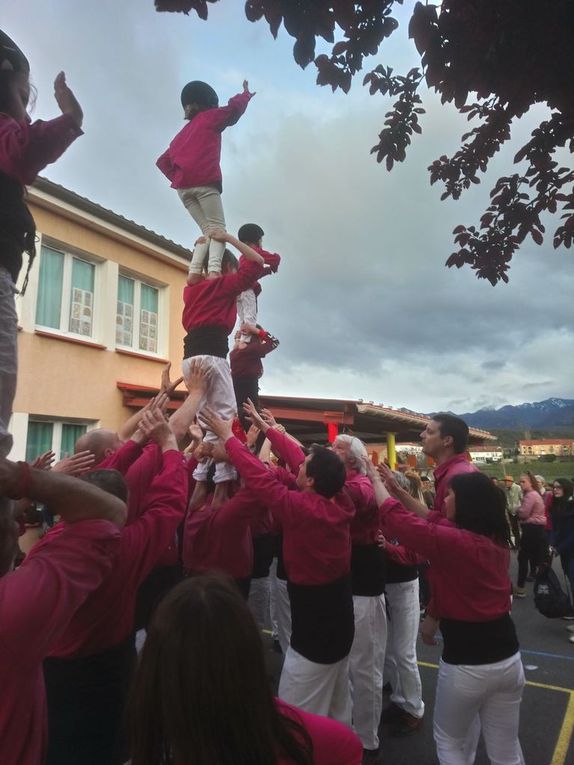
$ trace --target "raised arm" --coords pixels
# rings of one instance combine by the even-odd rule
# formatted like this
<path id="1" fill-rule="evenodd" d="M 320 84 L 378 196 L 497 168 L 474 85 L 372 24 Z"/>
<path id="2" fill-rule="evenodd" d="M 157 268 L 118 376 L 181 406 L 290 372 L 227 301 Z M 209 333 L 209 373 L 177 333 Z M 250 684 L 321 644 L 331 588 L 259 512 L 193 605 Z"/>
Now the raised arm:
<path id="1" fill-rule="evenodd" d="M 421 518 L 426 519 L 430 515 L 430 511 L 425 504 L 420 502 L 410 495 L 408 491 L 399 486 L 394 477 L 391 470 L 385 464 L 380 464 L 376 470 L 368 471 L 369 477 L 373 482 L 379 506 L 384 501 L 392 496 L 398 500 L 405 508 L 414 513 Z M 378 476 L 380 480 L 380 484 L 376 484 L 372 477 L 374 475 Z"/>
<path id="2" fill-rule="evenodd" d="M 6 460 L 0 460 L 0 493 L 13 498 L 25 497 L 42 503 L 52 512 L 59 514 L 65 522 L 70 524 L 84 520 L 100 519 L 110 521 L 120 528 L 126 523 L 126 505 L 120 499 L 90 484 L 67 475 L 52 471 L 37 470 L 22 462 L 16 463 Z"/>
<path id="3" fill-rule="evenodd" d="M 209 381 L 209 373 L 199 358 L 194 358 L 190 365 L 187 381 L 188 395 L 182 405 L 170 418 L 170 425 L 180 448 L 185 444 L 189 436 L 189 429 L 193 422 L 197 413 L 199 405 L 204 394 Z"/>

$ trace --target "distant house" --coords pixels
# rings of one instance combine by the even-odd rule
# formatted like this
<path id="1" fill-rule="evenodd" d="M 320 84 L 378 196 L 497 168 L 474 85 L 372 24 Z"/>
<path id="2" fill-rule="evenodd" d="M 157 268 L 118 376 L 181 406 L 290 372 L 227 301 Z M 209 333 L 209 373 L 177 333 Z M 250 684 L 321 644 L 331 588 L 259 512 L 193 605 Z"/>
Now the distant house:
<path id="1" fill-rule="evenodd" d="M 520 440 L 518 443 L 519 454 L 523 456 L 531 456 L 536 457 L 545 455 L 568 456 L 574 455 L 574 439 L 547 438 L 549 439 L 532 439 Z"/>
<path id="2" fill-rule="evenodd" d="M 472 461 L 477 463 L 484 462 L 498 462 L 502 460 L 503 456 L 503 451 L 501 446 L 487 445 L 482 446 L 471 446 L 468 451 Z"/>

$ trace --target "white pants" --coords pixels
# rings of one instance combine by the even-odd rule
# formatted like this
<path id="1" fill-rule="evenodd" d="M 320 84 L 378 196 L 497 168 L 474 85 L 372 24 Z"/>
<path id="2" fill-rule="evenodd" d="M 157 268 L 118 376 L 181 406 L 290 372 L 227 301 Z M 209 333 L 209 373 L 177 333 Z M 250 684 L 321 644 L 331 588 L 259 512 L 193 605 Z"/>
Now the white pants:
<path id="1" fill-rule="evenodd" d="M 208 430 L 205 422 L 201 417 L 201 410 L 205 407 L 209 407 L 219 416 L 224 419 L 233 419 L 236 415 L 236 402 L 229 364 L 226 359 L 209 355 L 200 355 L 184 359 L 182 365 L 182 373 L 186 381 L 193 358 L 203 362 L 203 366 L 210 374 L 208 387 L 198 406 L 198 423 L 206 430 L 205 441 L 212 442 L 218 441 L 218 436 Z M 217 463 L 214 481 L 218 483 L 235 479 L 237 475 L 235 469 L 228 463 Z M 193 477 L 198 481 L 206 480 L 208 471 L 212 461 L 208 460 L 200 463 L 194 472 Z"/>
<path id="2" fill-rule="evenodd" d="M 280 680 L 278 695 L 284 701 L 311 713 L 333 718 L 349 726 L 351 725 L 351 705 L 349 683 L 349 663 L 347 657 L 333 664 L 321 664 L 309 661 L 289 646 L 286 653 Z"/>
<path id="3" fill-rule="evenodd" d="M 248 600 L 248 604 L 254 618 L 261 630 L 264 629 L 267 624 L 269 614 L 270 594 L 270 577 L 262 577 L 260 578 L 252 578 L 251 580 Z"/>
<path id="4" fill-rule="evenodd" d="M 208 236 L 213 231 L 219 229 L 225 229 L 225 221 L 220 192 L 216 188 L 209 186 L 203 186 L 177 190 L 181 200 L 200 228 L 204 236 Z M 211 240 L 207 243 L 199 244 L 195 247 L 189 268 L 189 272 L 193 274 L 202 274 L 205 257 L 209 251 L 208 272 L 221 272 L 221 265 L 225 247 L 224 243 Z"/>
<path id="5" fill-rule="evenodd" d="M 355 625 L 355 634 L 349 658 L 349 671 L 351 684 L 353 727 L 365 749 L 379 749 L 378 731 L 382 709 L 383 670 L 386 641 L 386 615 L 384 595 L 376 596 L 359 596 L 353 595 L 353 602 Z"/>
<path id="6" fill-rule="evenodd" d="M 15 305 L 15 298 L 16 288 L 7 269 L 0 267 L 0 456 L 6 457 L 12 448 L 12 437 L 8 431 L 16 389 L 17 377 L 17 315 Z"/>
<path id="7" fill-rule="evenodd" d="M 237 299 L 237 307 L 238 317 L 241 325 L 245 323 L 254 325 L 257 324 L 257 299 L 253 289 L 248 289 L 241 293 L 240 294 Z M 241 338 L 243 342 L 251 342 L 251 334 L 242 334 Z"/>
<path id="8" fill-rule="evenodd" d="M 422 718 L 424 714 L 424 704 L 422 698 L 422 686 L 417 662 L 416 645 L 420 621 L 419 592 L 419 578 L 411 581 L 387 584 L 385 590 L 389 618 L 388 623 L 384 674 L 385 680 L 390 682 L 392 686 L 391 702 L 412 716 Z"/>
<path id="9" fill-rule="evenodd" d="M 481 730 L 491 765 L 525 765 L 518 737 L 520 704 L 525 680 L 520 654 L 518 653 L 508 659 L 487 665 L 452 665 L 440 662 L 434 714 L 433 729 L 440 765 L 472 765 L 475 760 L 476 750 Z"/>
<path id="10" fill-rule="evenodd" d="M 291 615 L 290 600 L 286 580 L 280 579 L 276 576 L 276 560 L 273 561 L 271 572 L 271 618 L 273 627 L 277 632 L 277 637 L 284 655 L 286 654 L 290 644 L 291 632 Z"/>

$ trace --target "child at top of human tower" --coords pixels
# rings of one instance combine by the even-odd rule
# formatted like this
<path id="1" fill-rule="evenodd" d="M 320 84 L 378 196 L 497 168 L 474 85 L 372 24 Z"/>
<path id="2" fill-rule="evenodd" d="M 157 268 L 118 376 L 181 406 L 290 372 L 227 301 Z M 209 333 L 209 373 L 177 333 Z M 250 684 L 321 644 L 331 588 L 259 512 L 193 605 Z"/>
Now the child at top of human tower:
<path id="1" fill-rule="evenodd" d="M 236 123 L 244 112 L 254 93 L 250 93 L 246 79 L 243 83 L 243 91 L 231 98 L 226 106 L 220 108 L 217 94 L 211 86 L 201 81 L 190 81 L 182 90 L 181 101 L 188 124 L 175 136 L 168 148 L 157 160 L 156 165 L 171 182 L 171 186 L 176 189 L 183 203 L 200 228 L 207 241 L 199 243 L 195 248 L 190 266 L 188 283 L 201 282 L 204 260 L 208 254 L 208 277 L 213 278 L 221 275 L 221 264 L 226 243 L 209 237 L 212 232 L 225 230 L 225 220 L 221 198 L 222 186 L 222 177 L 220 165 L 221 143 L 221 133 L 227 127 Z"/>

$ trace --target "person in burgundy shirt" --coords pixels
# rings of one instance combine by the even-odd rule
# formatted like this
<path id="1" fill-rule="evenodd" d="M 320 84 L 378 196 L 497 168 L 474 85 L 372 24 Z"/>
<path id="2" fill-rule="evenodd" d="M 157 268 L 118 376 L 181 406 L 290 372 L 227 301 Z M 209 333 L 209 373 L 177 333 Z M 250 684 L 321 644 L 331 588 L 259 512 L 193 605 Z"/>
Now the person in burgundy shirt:
<path id="1" fill-rule="evenodd" d="M 239 268 L 233 254 L 226 250 L 223 262 L 223 275 L 215 279 L 205 279 L 198 283 L 188 282 L 184 290 L 183 326 L 187 333 L 184 342 L 183 376 L 186 380 L 194 358 L 202 361 L 209 377 L 207 389 L 199 408 L 198 422 L 205 429 L 201 414 L 203 407 L 210 407 L 222 417 L 233 419 L 236 413 L 235 397 L 229 364 L 227 360 L 228 340 L 237 319 L 237 296 L 260 276 L 263 270 L 264 262 L 262 256 L 225 231 L 211 235 L 236 247 L 245 257 Z M 215 484 L 235 479 L 235 472 L 231 466 L 225 463 L 217 463 L 215 475 Z M 193 477 L 199 481 L 205 480 L 211 463 L 207 461 L 200 463 Z M 208 429 L 204 440 L 212 443 L 218 440 Z"/>
<path id="2" fill-rule="evenodd" d="M 276 472 L 270 470 L 232 434 L 232 422 L 221 419 L 212 412 L 206 412 L 205 416 L 212 430 L 224 443 L 228 456 L 237 469 L 245 485 L 256 498 L 267 505 L 280 525 L 283 533 L 283 552 L 292 611 L 292 627 L 291 642 L 285 657 L 279 688 L 280 698 L 308 711 L 329 716 L 349 724 L 351 720 L 348 661 L 354 633 L 353 608 L 350 569 L 351 548 L 350 525 L 355 509 L 351 500 L 342 490 L 345 482 L 345 469 L 339 457 L 330 450 L 316 445 L 302 462 L 296 480 L 297 490 L 288 489 L 278 478 Z M 281 457 L 294 446 L 290 438 L 269 427 L 265 432 L 275 453 Z"/>
<path id="3" fill-rule="evenodd" d="M 222 178 L 220 165 L 221 143 L 221 133 L 228 127 L 236 123 L 245 111 L 250 100 L 254 94 L 249 92 L 248 81 L 243 81 L 243 92 L 233 97 L 225 107 L 219 107 L 218 96 L 211 86 L 201 81 L 192 81 L 183 88 L 181 98 L 185 119 L 189 122 L 175 137 L 166 151 L 157 160 L 156 165 L 171 182 L 171 186 L 176 189 L 183 203 L 200 228 L 205 239 L 196 244 L 190 266 L 190 279 L 200 282 L 206 254 L 209 258 L 208 271 L 211 276 L 220 276 L 224 247 L 219 239 L 209 238 L 212 231 L 225 229 L 225 219 L 221 200 Z"/>
<path id="4" fill-rule="evenodd" d="M 362 753 L 360 741 L 348 727 L 333 720 L 308 713 L 272 696 L 268 680 L 260 634 L 252 615 L 230 579 L 221 575 L 204 574 L 187 579 L 171 592 L 160 605 L 153 619 L 141 657 L 130 710 L 132 765 L 162 765 L 164 752 L 169 752 L 174 762 L 207 764 L 239 762 L 284 765 L 360 765 Z"/>
<path id="5" fill-rule="evenodd" d="M 125 503 L 93 486 L 63 474 L 33 469 L 25 464 L 0 460 L 0 552 L 0 571 L 5 575 L 0 578 L 0 750 L 2 765 L 32 765 L 43 762 L 47 743 L 46 699 L 42 669 L 42 661 L 63 633 L 76 612 L 110 572 L 119 542 L 119 531 L 126 519 Z M 65 519 L 66 527 L 51 547 L 26 558 L 18 569 L 8 574 L 17 546 L 17 535 L 12 517 L 10 503 L 5 496 L 19 498 L 23 496 L 42 503 Z"/>
<path id="6" fill-rule="evenodd" d="M 281 259 L 280 255 L 268 252 L 262 248 L 263 230 L 258 224 L 248 223 L 241 226 L 238 232 L 238 239 L 251 247 L 263 257 L 265 265 L 262 277 L 277 272 Z M 243 291 L 238 298 L 238 313 L 241 324 L 256 325 L 258 308 L 257 303 L 258 297 L 261 293 L 261 286 L 257 280 L 252 287 Z M 241 329 L 243 342 L 250 343 L 252 335 L 247 331 L 243 331 L 243 325 Z"/>
<path id="7" fill-rule="evenodd" d="M 410 549 L 429 559 L 435 608 L 439 615 L 444 647 L 439 670 L 433 724 L 439 762 L 443 765 L 474 763 L 481 728 L 490 762 L 508 765 L 525 765 L 518 738 L 520 704 L 525 681 L 515 628 L 510 615 L 511 591 L 509 575 L 510 549 L 510 531 L 506 517 L 506 500 L 502 490 L 494 486 L 490 478 L 479 472 L 454 475 L 446 494 L 444 505 L 445 515 L 437 521 L 431 510 L 418 517 L 390 495 L 397 496 L 398 486 L 387 466 L 379 466 L 380 476 L 373 468 L 370 473 L 386 528 Z"/>
<path id="8" fill-rule="evenodd" d="M 49 741 L 47 765 L 64 765 L 81 762 L 86 764 L 103 762 L 120 765 L 127 759 L 122 738 L 123 709 L 135 662 L 134 634 L 134 616 L 138 589 L 171 543 L 176 530 L 182 520 L 187 501 L 187 467 L 174 435 L 162 413 L 157 410 L 145 412 L 139 427 L 161 446 L 163 460 L 162 469 L 154 479 L 146 495 L 147 505 L 141 515 L 123 530 L 112 570 L 97 589 L 76 612 L 65 629 L 51 647 L 50 656 L 44 663 L 49 719 Z M 117 471 L 99 470 L 83 477 L 116 494 L 126 494 L 126 483 Z M 51 547 L 66 530 L 63 523 L 49 531 L 31 552 L 30 558 Z"/>
<path id="9" fill-rule="evenodd" d="M 12 438 L 7 431 L 16 389 L 17 369 L 17 315 L 15 305 L 16 284 L 21 269 L 24 251 L 28 253 L 28 267 L 20 293 L 25 292 L 35 251 L 36 230 L 33 218 L 24 200 L 26 186 L 32 184 L 39 172 L 47 165 L 57 160 L 77 137 L 82 135 L 82 109 L 66 83 L 65 74 L 61 71 L 54 81 L 54 96 L 63 115 L 50 121 L 38 120 L 32 123 L 27 111 L 30 92 L 30 69 L 28 61 L 20 49 L 4 32 L 0 31 L 0 450 L 1 457 L 8 454 L 12 445 Z"/>
<path id="10" fill-rule="evenodd" d="M 244 429 L 248 431 L 249 423 L 242 406 L 247 400 L 251 400 L 255 406 L 259 407 L 259 380 L 263 374 L 263 368 L 262 359 L 269 353 L 278 347 L 279 341 L 259 325 L 242 324 L 241 329 L 236 333 L 234 347 L 230 354 L 229 359 L 238 415 Z M 248 344 L 242 339 L 245 334 L 249 335 L 251 339 Z"/>
<path id="11" fill-rule="evenodd" d="M 371 482 L 366 474 L 365 462 L 369 459 L 365 446 L 358 438 L 343 434 L 334 439 L 332 447 L 345 466 L 346 476 L 344 489 L 354 503 L 355 513 L 350 526 L 352 545 L 351 570 L 355 627 L 354 639 L 349 658 L 353 708 L 353 726 L 364 747 L 364 764 L 379 761 L 379 742 L 378 731 L 382 710 L 383 690 L 383 672 L 387 630 L 385 595 L 385 554 L 376 541 L 379 528 L 379 512 Z"/>
<path id="12" fill-rule="evenodd" d="M 455 475 L 479 472 L 476 467 L 468 461 L 466 453 L 469 435 L 468 425 L 460 417 L 447 413 L 440 413 L 433 416 L 421 434 L 423 453 L 434 459 L 436 466 L 434 472 L 435 494 L 433 513 L 428 517 L 432 521 L 438 521 L 444 517 L 444 501 L 452 479 Z M 421 626 L 422 635 L 432 636 L 436 633 L 438 615 L 435 610 L 431 589 L 431 599 L 427 605 L 425 618 Z M 412 497 L 407 491 L 400 489 L 399 499 L 405 506 L 423 518 L 427 517 L 428 510 L 425 504 Z"/>

